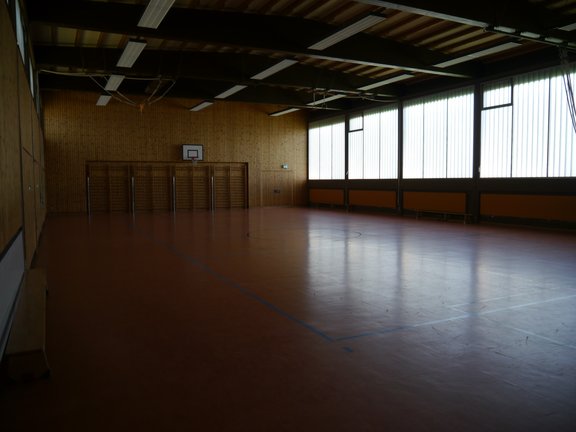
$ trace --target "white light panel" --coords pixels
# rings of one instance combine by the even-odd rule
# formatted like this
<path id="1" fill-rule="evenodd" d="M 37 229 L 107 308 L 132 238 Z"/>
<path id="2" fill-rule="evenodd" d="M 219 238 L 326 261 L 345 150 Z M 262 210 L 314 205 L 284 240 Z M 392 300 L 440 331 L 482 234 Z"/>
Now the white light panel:
<path id="1" fill-rule="evenodd" d="M 122 54 L 120 58 L 117 63 L 117 67 L 124 67 L 128 68 L 132 67 L 135 62 L 148 43 L 144 41 L 140 41 L 130 40 L 126 45 Z"/>
<path id="2" fill-rule="evenodd" d="M 190 108 L 190 111 L 199 111 L 212 105 L 213 105 L 213 102 L 208 101 L 204 101 Z"/>
<path id="3" fill-rule="evenodd" d="M 260 80 L 264 79 L 276 73 L 289 67 L 298 62 L 296 60 L 286 59 L 270 67 L 251 77 L 251 79 Z"/>
<path id="4" fill-rule="evenodd" d="M 362 19 L 316 43 L 308 47 L 309 49 L 318 50 L 322 50 L 365 30 L 386 19 L 385 17 L 376 15 L 368 15 Z"/>
<path id="5" fill-rule="evenodd" d="M 164 18 L 169 10 L 172 6 L 175 0 L 150 0 L 150 1 L 141 18 L 138 24 L 139 27 L 153 28 L 156 29 Z"/>
<path id="6" fill-rule="evenodd" d="M 504 44 L 493 47 L 483 50 L 472 53 L 450 60 L 440 63 L 433 65 L 437 67 L 443 68 L 466 62 L 478 58 L 493 54 L 514 48 L 520 46 L 521 44 L 514 42 L 509 42 Z"/>
<path id="7" fill-rule="evenodd" d="M 371 84 L 358 88 L 358 90 L 362 91 L 366 91 L 379 87 L 396 82 L 411 78 L 414 76 L 408 74 L 405 74 L 394 77 L 381 81 Z"/>
<path id="8" fill-rule="evenodd" d="M 97 106 L 106 106 L 110 100 L 111 99 L 111 95 L 107 95 L 103 94 L 104 95 L 100 95 L 100 96 L 96 103 Z"/>
<path id="9" fill-rule="evenodd" d="M 281 116 L 287 114 L 301 110 L 298 108 L 289 108 L 280 111 L 274 112 L 269 114 L 269 116 L 273 116 L 273 117 L 277 116 Z"/>
<path id="10" fill-rule="evenodd" d="M 105 87 L 105 90 L 110 91 L 117 91 L 120 85 L 126 76 L 122 75 L 111 75 L 108 80 Z"/>
<path id="11" fill-rule="evenodd" d="M 248 86 L 245 85 L 237 85 L 223 92 L 216 96 L 214 97 L 218 99 L 223 99 L 244 89 Z"/>

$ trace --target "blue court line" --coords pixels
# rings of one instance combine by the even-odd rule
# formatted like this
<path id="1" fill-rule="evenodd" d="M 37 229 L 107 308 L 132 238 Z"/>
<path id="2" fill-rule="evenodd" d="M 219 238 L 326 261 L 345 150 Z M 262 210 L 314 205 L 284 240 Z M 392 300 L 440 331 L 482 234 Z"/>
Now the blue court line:
<path id="1" fill-rule="evenodd" d="M 144 231 L 133 224 L 134 231 L 145 237 L 154 244 L 164 247 L 169 251 L 180 258 L 188 262 L 226 285 L 239 291 L 246 296 L 258 302 L 278 314 L 294 322 L 320 337 L 329 342 L 333 342 L 335 340 L 315 327 L 295 317 L 274 304 L 266 300 L 255 293 L 244 287 L 240 284 L 224 275 L 221 274 L 210 267 L 206 264 L 199 260 L 178 250 L 174 245 L 155 239 L 151 234 Z"/>

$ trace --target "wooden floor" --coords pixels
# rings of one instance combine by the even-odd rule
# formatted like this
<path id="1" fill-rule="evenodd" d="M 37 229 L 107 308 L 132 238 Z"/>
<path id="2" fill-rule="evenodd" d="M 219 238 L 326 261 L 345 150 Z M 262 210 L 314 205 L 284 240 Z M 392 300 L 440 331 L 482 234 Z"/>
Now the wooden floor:
<path id="1" fill-rule="evenodd" d="M 30 431 L 471 431 L 536 432 L 576 431 L 576 236 L 572 233 L 421 220 L 320 209 L 260 209 L 168 214 L 107 215 L 54 217 L 48 219 L 36 264 L 47 269 L 49 289 L 47 351 L 52 373 L 49 379 L 18 385 L 4 385 L 0 393 L 0 431 Z"/>

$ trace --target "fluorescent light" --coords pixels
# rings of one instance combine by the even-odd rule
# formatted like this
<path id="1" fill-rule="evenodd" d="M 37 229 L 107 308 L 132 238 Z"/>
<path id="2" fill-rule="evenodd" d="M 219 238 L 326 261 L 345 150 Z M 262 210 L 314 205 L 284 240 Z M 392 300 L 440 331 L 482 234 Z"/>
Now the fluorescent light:
<path id="1" fill-rule="evenodd" d="M 138 24 L 139 27 L 143 27 L 152 28 L 156 29 L 164 18 L 167 13 L 172 6 L 175 0 L 150 0 L 150 1 L 141 18 Z"/>
<path id="2" fill-rule="evenodd" d="M 358 88 L 358 90 L 365 91 L 366 91 L 379 87 L 396 82 L 411 78 L 413 77 L 413 75 L 405 74 L 398 76 L 381 81 L 371 84 Z"/>
<path id="3" fill-rule="evenodd" d="M 564 40 L 560 39 L 561 38 L 551 37 L 545 37 L 545 41 L 556 44 L 560 44 L 564 43 Z"/>
<path id="4" fill-rule="evenodd" d="M 146 46 L 146 41 L 129 40 L 125 47 L 123 52 L 120 58 L 117 63 L 117 67 L 124 67 L 128 68 L 132 67 L 135 62 L 139 56 Z"/>
<path id="5" fill-rule="evenodd" d="M 528 31 L 524 31 L 520 33 L 521 36 L 530 38 L 534 39 L 538 39 L 542 36 L 540 34 Z"/>
<path id="6" fill-rule="evenodd" d="M 117 90 L 124 79 L 126 77 L 123 75 L 111 75 L 108 80 L 104 89 L 108 91 L 117 91 Z"/>
<path id="7" fill-rule="evenodd" d="M 214 97 L 218 99 L 223 99 L 246 88 L 248 86 L 244 85 L 237 85 L 223 92 L 216 96 Z"/>
<path id="8" fill-rule="evenodd" d="M 288 108 L 286 109 L 274 112 L 269 114 L 269 116 L 280 116 L 294 112 L 301 110 L 298 108 Z"/>
<path id="9" fill-rule="evenodd" d="M 500 32 L 507 33 L 511 34 L 516 33 L 516 29 L 510 27 L 502 26 L 495 26 L 493 29 L 496 31 Z"/>
<path id="10" fill-rule="evenodd" d="M 309 106 L 314 106 L 327 102 L 335 100 L 346 97 L 347 96 L 343 95 L 339 94 L 340 95 L 335 95 L 324 98 L 307 104 Z"/>
<path id="11" fill-rule="evenodd" d="M 570 32 L 571 31 L 576 30 L 576 23 L 572 23 L 572 24 L 567 25 L 559 28 L 559 30 Z"/>
<path id="12" fill-rule="evenodd" d="M 110 100 L 111 99 L 111 95 L 102 94 L 99 98 L 96 103 L 97 106 L 106 106 Z"/>
<path id="13" fill-rule="evenodd" d="M 520 46 L 521 44 L 514 42 L 509 42 L 504 44 L 496 46 L 472 53 L 453 59 L 440 63 L 433 65 L 437 67 L 443 68 L 466 62 L 478 58 L 501 52 L 510 49 Z"/>
<path id="14" fill-rule="evenodd" d="M 213 102 L 209 101 L 204 101 L 196 105 L 189 109 L 191 111 L 199 111 L 203 109 L 212 105 L 213 105 Z"/>
<path id="15" fill-rule="evenodd" d="M 260 80 L 264 79 L 276 73 L 289 67 L 298 62 L 296 60 L 286 59 L 270 67 L 251 77 L 251 79 Z"/>
<path id="16" fill-rule="evenodd" d="M 309 49 L 318 50 L 322 50 L 348 38 L 369 28 L 385 20 L 385 17 L 376 15 L 368 15 L 362 19 L 316 43 L 308 47 Z"/>

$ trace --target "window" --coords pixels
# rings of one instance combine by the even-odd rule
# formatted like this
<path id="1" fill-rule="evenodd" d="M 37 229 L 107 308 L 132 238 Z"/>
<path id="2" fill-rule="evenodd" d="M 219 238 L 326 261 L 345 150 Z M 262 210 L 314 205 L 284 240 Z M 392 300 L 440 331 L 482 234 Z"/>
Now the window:
<path id="1" fill-rule="evenodd" d="M 309 142 L 308 146 L 309 150 L 308 162 L 309 172 L 309 179 L 345 179 L 345 122 L 343 116 L 335 119 L 311 123 L 309 129 Z"/>
<path id="2" fill-rule="evenodd" d="M 484 100 L 482 116 L 481 141 L 481 177 L 559 177 L 576 175 L 576 160 L 575 135 L 567 101 L 567 92 L 564 83 L 564 78 L 558 68 L 519 76 L 508 82 L 492 83 L 485 86 L 483 92 Z M 576 68 L 572 67 L 566 78 L 574 81 Z"/>
<path id="3" fill-rule="evenodd" d="M 26 54 L 25 41 L 24 28 L 21 15 L 20 2 L 16 0 L 15 5 L 15 12 L 16 30 L 17 42 L 23 62 L 26 63 Z"/>
<path id="4" fill-rule="evenodd" d="M 403 150 L 403 178 L 472 178 L 473 148 L 473 118 L 474 100 L 472 88 L 467 88 L 407 102 L 404 109 L 403 133 L 404 137 Z"/>
<path id="5" fill-rule="evenodd" d="M 358 123 L 355 116 L 350 119 L 349 130 L 349 168 L 348 179 L 386 179 L 397 178 L 398 172 L 397 168 L 398 152 L 398 107 L 394 107 L 368 111 L 362 115 L 363 123 Z M 359 124 L 363 127 L 358 128 Z"/>

